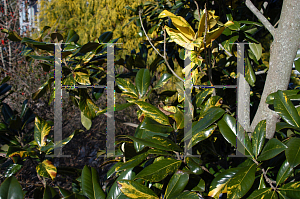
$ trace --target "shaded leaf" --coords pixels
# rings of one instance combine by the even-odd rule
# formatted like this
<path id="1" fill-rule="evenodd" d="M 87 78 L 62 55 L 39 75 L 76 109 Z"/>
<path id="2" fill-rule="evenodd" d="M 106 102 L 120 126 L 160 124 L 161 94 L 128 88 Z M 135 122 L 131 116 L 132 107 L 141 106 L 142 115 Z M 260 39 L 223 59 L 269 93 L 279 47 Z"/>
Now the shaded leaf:
<path id="1" fill-rule="evenodd" d="M 85 166 L 82 171 L 81 178 L 81 183 L 83 195 L 87 196 L 90 199 L 105 199 L 106 197 L 106 196 L 101 187 L 99 181 L 97 172 L 95 168 L 91 168 L 91 170 L 87 167 L 89 166 Z"/>
<path id="2" fill-rule="evenodd" d="M 17 179 L 13 176 L 10 177 L 5 179 L 3 183 L 1 184 L 0 189 L 0 198 L 3 199 L 22 199 L 24 198 L 23 195 L 22 187 L 20 185 Z"/>
<path id="3" fill-rule="evenodd" d="M 168 199 L 172 199 L 174 198 L 183 191 L 189 180 L 189 176 L 188 173 L 183 172 L 185 171 L 178 170 L 171 178 L 167 186 L 165 193 L 165 198 Z"/>
<path id="4" fill-rule="evenodd" d="M 291 175 L 293 170 L 290 166 L 289 162 L 286 159 L 281 166 L 278 172 L 276 180 L 276 184 L 278 185 L 282 183 Z"/>
<path id="5" fill-rule="evenodd" d="M 285 154 L 288 162 L 291 168 L 293 168 L 299 165 L 300 163 L 300 138 L 293 137 L 286 144 L 288 148 L 285 150 Z"/>
<path id="6" fill-rule="evenodd" d="M 298 128 L 300 127 L 300 117 L 298 113 L 293 104 L 281 90 L 279 90 L 275 95 L 274 103 L 274 107 L 275 111 L 279 114 L 282 119 L 289 124 Z"/>
<path id="7" fill-rule="evenodd" d="M 272 139 L 268 141 L 266 145 L 264 146 L 263 150 L 260 155 L 259 155 L 257 159 L 258 161 L 262 161 L 270 159 L 274 157 L 283 151 L 287 149 L 287 146 L 285 145 L 277 139 L 276 138 L 272 138 Z"/>

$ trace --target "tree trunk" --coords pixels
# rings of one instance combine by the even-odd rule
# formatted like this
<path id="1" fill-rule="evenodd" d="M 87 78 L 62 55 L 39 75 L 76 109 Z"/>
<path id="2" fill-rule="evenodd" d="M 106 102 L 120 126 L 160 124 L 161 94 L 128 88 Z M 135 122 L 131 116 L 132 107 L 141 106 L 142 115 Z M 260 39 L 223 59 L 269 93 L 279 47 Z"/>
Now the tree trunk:
<path id="1" fill-rule="evenodd" d="M 294 59 L 298 50 L 300 42 L 300 8 L 298 0 L 284 0 L 283 3 L 280 19 L 278 28 L 276 28 L 274 34 L 273 33 L 274 40 L 271 45 L 270 54 L 269 69 L 261 99 L 258 109 L 251 125 L 250 131 L 253 132 L 257 124 L 262 120 L 266 120 L 267 124 L 266 137 L 269 139 L 273 137 L 275 133 L 276 125 L 280 118 L 278 114 L 268 108 L 268 106 L 265 102 L 268 95 L 279 90 L 286 90 L 290 81 L 290 78 Z"/>

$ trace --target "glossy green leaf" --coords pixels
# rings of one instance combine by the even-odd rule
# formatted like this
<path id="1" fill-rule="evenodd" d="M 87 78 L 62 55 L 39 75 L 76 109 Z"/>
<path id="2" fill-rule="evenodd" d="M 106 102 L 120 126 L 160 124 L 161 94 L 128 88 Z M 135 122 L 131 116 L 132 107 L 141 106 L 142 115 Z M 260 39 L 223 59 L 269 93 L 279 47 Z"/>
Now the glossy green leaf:
<path id="1" fill-rule="evenodd" d="M 266 186 L 264 179 L 264 176 L 265 175 L 261 174 L 259 185 L 258 189 L 262 189 L 267 187 Z"/>
<path id="2" fill-rule="evenodd" d="M 52 44 L 48 44 L 44 42 L 40 42 L 32 39 L 30 38 L 24 37 L 21 42 L 22 43 L 32 44 L 29 46 L 33 46 L 32 45 L 37 48 L 40 49 L 50 51 L 52 51 L 53 53 L 54 49 L 54 45 Z"/>
<path id="3" fill-rule="evenodd" d="M 293 199 L 300 198 L 300 182 L 289 182 L 291 183 L 284 184 L 282 187 L 278 188 L 278 191 L 282 194 L 291 199 Z"/>
<path id="4" fill-rule="evenodd" d="M 3 199 L 22 199 L 24 198 L 22 188 L 17 179 L 13 176 L 10 177 L 5 179 L 3 183 L 1 184 L 0 189 L 0 198 Z"/>
<path id="5" fill-rule="evenodd" d="M 200 162 L 201 160 L 197 158 L 187 157 L 186 156 L 186 161 L 187 165 L 194 174 L 199 175 L 203 173 L 204 171 L 201 166 L 200 163 L 202 162 Z"/>
<path id="6" fill-rule="evenodd" d="M 39 147 L 42 147 L 46 145 L 46 137 L 49 133 L 51 129 L 51 127 L 46 121 L 42 119 L 37 116 L 35 118 L 34 135 L 34 139 L 37 143 Z"/>
<path id="7" fill-rule="evenodd" d="M 253 136 L 252 141 L 252 151 L 256 159 L 260 153 L 263 147 L 265 140 L 266 124 L 266 120 L 263 120 L 259 122 L 255 128 L 255 129 L 252 135 Z"/>
<path id="8" fill-rule="evenodd" d="M 143 139 L 138 138 L 131 136 L 125 136 L 124 134 L 124 137 L 126 137 L 130 139 L 143 145 L 151 147 L 162 150 L 169 151 L 173 151 L 173 148 L 170 148 L 166 146 L 160 144 L 154 143 L 156 142 L 153 142 L 157 140 Z"/>
<path id="9" fill-rule="evenodd" d="M 188 131 L 187 135 L 180 141 L 182 142 L 192 137 L 192 133 L 191 132 L 196 135 L 198 133 L 202 131 L 213 123 L 217 120 L 223 115 L 225 111 L 223 109 L 219 108 L 212 108 L 208 110 L 207 113 L 204 118 L 197 122 L 196 123 L 192 128 L 192 131 Z"/>
<path id="10" fill-rule="evenodd" d="M 89 42 L 85 44 L 80 48 L 79 53 L 84 53 L 84 54 L 94 50 L 98 48 L 100 45 L 99 43 L 93 42 Z"/>
<path id="11" fill-rule="evenodd" d="M 155 199 L 159 199 L 155 193 L 152 190 L 145 186 L 137 182 L 130 180 L 119 180 L 121 181 L 117 181 L 118 185 L 118 186 L 123 193 L 127 196 L 131 198 L 141 199 L 144 198 Z"/>
<path id="12" fill-rule="evenodd" d="M 293 137 L 286 144 L 288 148 L 285 150 L 285 154 L 288 162 L 291 168 L 293 168 L 299 165 L 300 163 L 300 138 Z"/>
<path id="13" fill-rule="evenodd" d="M 6 178 L 7 178 L 13 175 L 19 171 L 22 167 L 22 165 L 18 164 L 12 164 L 8 166 L 5 171 L 4 176 Z"/>
<path id="14" fill-rule="evenodd" d="M 230 143 L 234 146 L 236 146 L 236 138 L 244 148 L 246 152 L 252 156 L 253 156 L 252 151 L 252 146 L 248 136 L 245 132 L 244 130 L 239 123 L 240 122 L 236 122 L 236 119 L 233 117 L 227 114 L 225 114 L 222 119 L 218 122 L 218 126 L 224 138 Z M 236 124 L 238 124 L 238 127 L 236 127 Z"/>
<path id="15" fill-rule="evenodd" d="M 170 139 L 166 137 L 158 135 L 155 135 L 150 138 L 147 138 L 147 140 L 152 141 L 150 142 L 156 143 L 160 145 L 164 146 L 170 149 L 171 150 L 179 152 L 181 152 L 184 150 L 181 147 L 176 144 Z"/>
<path id="16" fill-rule="evenodd" d="M 141 139 L 146 140 L 146 138 L 150 138 L 155 135 L 159 135 L 167 137 L 169 135 L 165 133 L 153 132 L 146 129 L 142 129 L 140 128 L 142 123 L 141 123 L 136 130 L 134 137 Z M 144 149 L 145 145 L 138 142 L 134 141 L 134 148 L 135 148 L 137 152 L 139 152 Z"/>
<path id="17" fill-rule="evenodd" d="M 161 160 L 160 160 L 146 167 L 139 173 L 137 175 L 135 178 L 136 179 L 140 178 L 146 180 L 154 182 L 158 182 L 162 180 L 169 174 L 173 173 L 178 169 L 182 162 L 181 160 L 176 160 L 172 158 L 166 158 Z"/>
<path id="18" fill-rule="evenodd" d="M 255 174 L 257 165 L 255 163 L 250 166 L 245 167 L 240 169 L 232 178 L 229 182 L 227 188 L 227 194 L 228 198 L 235 199 L 239 199 L 241 198 L 249 191 L 253 184 L 255 179 Z"/>
<path id="19" fill-rule="evenodd" d="M 218 199 L 220 194 L 224 191 L 226 190 L 227 186 L 231 179 L 239 170 L 239 168 L 233 168 L 226 170 L 217 175 L 213 180 L 210 185 L 208 196 Z"/>
<path id="20" fill-rule="evenodd" d="M 287 149 L 287 146 L 285 145 L 277 139 L 276 138 L 272 138 L 272 139 L 268 141 L 266 145 L 264 147 L 261 153 L 258 157 L 257 159 L 258 161 L 262 161 L 270 159 L 274 157 L 283 151 Z"/>
<path id="21" fill-rule="evenodd" d="M 199 199 L 199 197 L 196 192 L 189 191 L 185 191 L 183 192 L 173 199 Z"/>
<path id="22" fill-rule="evenodd" d="M 167 82 L 172 76 L 171 74 L 165 73 L 160 77 L 160 79 L 159 80 L 153 89 L 156 90 L 154 89 L 158 89 L 164 86 Z"/>
<path id="23" fill-rule="evenodd" d="M 199 132 L 195 133 L 192 137 L 192 138 L 187 147 L 189 149 L 197 144 L 202 141 L 206 139 L 212 135 L 215 130 L 217 126 L 218 125 L 211 125 L 211 126 Z"/>
<path id="24" fill-rule="evenodd" d="M 36 166 L 36 170 L 39 175 L 41 176 L 50 178 L 50 176 L 52 180 L 56 177 L 57 173 L 57 169 L 56 168 L 52 163 L 52 162 L 48 160 L 44 160 L 44 161 L 40 163 Z"/>
<path id="25" fill-rule="evenodd" d="M 290 166 L 289 162 L 286 159 L 281 166 L 278 172 L 276 180 L 276 184 L 278 185 L 282 183 L 292 174 L 293 170 Z"/>
<path id="26" fill-rule="evenodd" d="M 278 132 L 283 129 L 287 128 L 291 128 L 296 130 L 299 131 L 300 131 L 300 128 L 298 128 L 289 124 L 285 122 L 280 122 L 276 123 L 276 131 Z"/>
<path id="27" fill-rule="evenodd" d="M 124 163 L 122 164 L 120 168 L 118 168 L 118 172 L 119 171 L 126 169 L 132 168 L 140 164 L 141 163 L 147 158 L 148 154 L 147 152 L 145 153 L 143 153 L 136 156 L 130 159 Z"/>
<path id="28" fill-rule="evenodd" d="M 273 188 L 264 188 L 262 189 L 256 190 L 246 199 L 278 199 L 276 192 L 271 189 Z"/>
<path id="29" fill-rule="evenodd" d="M 159 123 L 165 125 L 170 125 L 168 117 L 157 108 L 154 106 L 146 102 L 141 101 L 137 101 L 135 102 L 147 117 L 149 117 Z"/>
<path id="30" fill-rule="evenodd" d="M 189 180 L 189 174 L 181 170 L 178 170 L 171 178 L 167 186 L 165 193 L 165 198 L 168 199 L 172 199 L 179 195 L 184 189 L 187 184 Z"/>
<path id="31" fill-rule="evenodd" d="M 125 195 L 122 193 L 117 184 L 118 181 L 125 180 L 133 180 L 136 174 L 135 173 L 133 170 L 133 168 L 129 169 L 128 169 L 122 172 L 118 178 L 115 181 L 109 190 L 107 195 L 106 199 L 118 199 L 122 197 L 124 198 Z"/>
<path id="32" fill-rule="evenodd" d="M 121 90 L 126 93 L 129 93 L 134 94 L 134 95 L 137 99 L 139 95 L 138 96 L 138 91 L 136 87 L 129 81 L 121 78 L 117 78 L 116 81 L 116 83 Z"/>
<path id="33" fill-rule="evenodd" d="M 282 91 L 287 97 L 287 98 L 291 100 L 293 99 L 297 99 L 299 98 L 298 96 L 299 90 L 295 89 L 296 90 L 286 90 Z M 269 104 L 274 104 L 274 100 L 276 93 L 277 92 L 269 94 L 266 100 L 266 103 Z"/>
<path id="34" fill-rule="evenodd" d="M 255 86 L 256 78 L 255 74 L 251 65 L 250 61 L 248 57 L 246 57 L 245 62 L 245 79 L 249 84 L 250 85 L 253 87 Z"/>
<path id="35" fill-rule="evenodd" d="M 91 168 L 91 171 L 88 166 L 85 166 L 82 171 L 81 178 L 81 183 L 83 195 L 87 196 L 90 199 L 105 199 L 106 197 L 106 196 L 101 187 L 99 181 L 97 172 L 95 168 Z"/>
<path id="36" fill-rule="evenodd" d="M 150 73 L 148 69 L 140 69 L 137 74 L 136 77 L 135 82 L 137 89 L 139 93 L 140 98 L 142 98 L 146 93 L 150 84 Z"/>
<path id="37" fill-rule="evenodd" d="M 253 43 L 249 43 L 249 46 L 251 50 L 255 56 L 258 61 L 261 57 L 262 53 L 262 46 L 259 42 L 259 44 Z"/>
<path id="38" fill-rule="evenodd" d="M 153 132 L 168 133 L 173 131 L 173 128 L 169 126 L 163 125 L 148 117 L 145 117 L 142 123 L 141 122 L 141 127 L 139 128 L 144 129 L 146 129 Z"/>
<path id="39" fill-rule="evenodd" d="M 288 99 L 287 95 L 285 94 L 280 90 L 275 94 L 274 105 L 274 107 L 275 111 L 279 114 L 282 119 L 289 124 L 298 128 L 300 127 L 300 117 L 292 102 Z"/>
<path id="40" fill-rule="evenodd" d="M 199 183 L 193 188 L 190 190 L 193 191 L 204 192 L 205 190 L 205 181 L 202 179 L 200 179 Z"/>

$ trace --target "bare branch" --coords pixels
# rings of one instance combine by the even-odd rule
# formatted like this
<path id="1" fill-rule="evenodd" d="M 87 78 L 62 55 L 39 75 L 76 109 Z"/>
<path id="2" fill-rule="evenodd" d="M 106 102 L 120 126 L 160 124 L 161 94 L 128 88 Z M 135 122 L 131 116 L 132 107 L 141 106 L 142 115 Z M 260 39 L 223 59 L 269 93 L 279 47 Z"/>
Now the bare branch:
<path id="1" fill-rule="evenodd" d="M 272 25 L 265 17 L 254 5 L 251 1 L 252 0 L 246 0 L 245 3 L 246 5 L 252 12 L 262 23 L 268 30 L 272 35 L 274 38 L 275 36 L 276 29 L 272 26 Z"/>
<path id="2" fill-rule="evenodd" d="M 142 12 L 142 10 L 140 10 L 139 13 L 139 17 L 142 29 L 148 40 L 150 44 L 159 56 L 161 56 L 164 60 L 167 66 L 174 76 L 175 76 L 183 82 L 185 81 L 177 75 L 172 69 L 167 60 L 166 55 L 166 33 L 164 28 L 164 55 L 163 55 L 160 53 L 158 51 L 152 43 L 145 30 L 143 24 L 141 16 Z"/>

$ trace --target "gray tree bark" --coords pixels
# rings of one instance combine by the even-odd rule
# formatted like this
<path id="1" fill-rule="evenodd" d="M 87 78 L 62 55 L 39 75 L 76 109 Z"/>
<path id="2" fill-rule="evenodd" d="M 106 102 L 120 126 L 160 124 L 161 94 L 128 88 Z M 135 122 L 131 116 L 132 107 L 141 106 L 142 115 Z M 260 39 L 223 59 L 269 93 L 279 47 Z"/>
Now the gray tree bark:
<path id="1" fill-rule="evenodd" d="M 253 132 L 257 124 L 262 120 L 266 120 L 267 123 L 266 136 L 269 139 L 273 137 L 275 133 L 276 125 L 280 118 L 278 114 L 268 108 L 268 106 L 265 102 L 268 95 L 279 90 L 286 90 L 290 81 L 290 78 L 294 59 L 298 50 L 300 42 L 300 11 L 299 0 L 284 0 L 281 12 L 278 28 L 274 28 L 269 22 L 254 6 L 250 0 L 246 0 L 246 4 L 248 8 L 252 11 L 270 32 L 273 36 L 274 39 L 271 45 L 270 53 L 269 68 L 264 88 L 259 106 L 254 118 L 251 124 L 250 128 L 250 132 Z"/>

